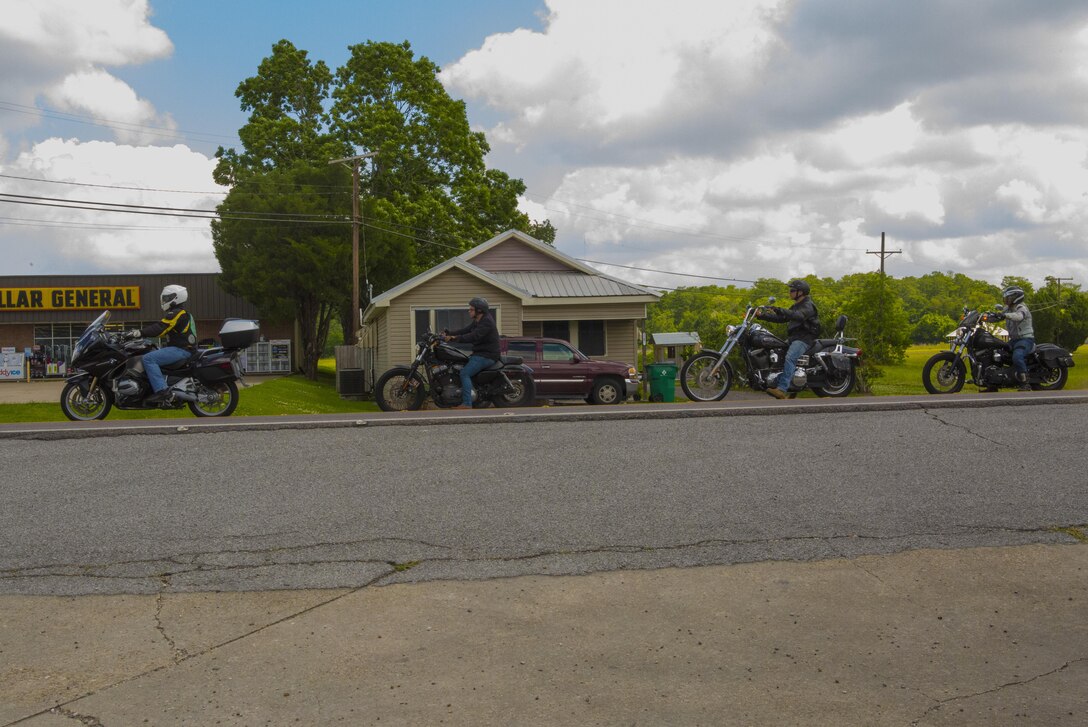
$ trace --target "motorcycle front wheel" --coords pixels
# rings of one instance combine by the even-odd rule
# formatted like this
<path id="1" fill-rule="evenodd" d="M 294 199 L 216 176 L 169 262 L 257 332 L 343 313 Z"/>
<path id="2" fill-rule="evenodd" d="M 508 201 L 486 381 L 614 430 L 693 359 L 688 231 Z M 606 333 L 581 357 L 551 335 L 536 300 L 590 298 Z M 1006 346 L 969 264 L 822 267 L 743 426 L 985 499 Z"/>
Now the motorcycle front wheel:
<path id="1" fill-rule="evenodd" d="M 851 393 L 856 383 L 856 371 L 855 366 L 852 361 L 849 370 L 845 372 L 841 372 L 837 370 L 829 371 L 826 377 L 826 384 L 821 387 L 813 387 L 812 390 L 819 397 L 846 397 Z"/>
<path id="2" fill-rule="evenodd" d="M 529 374 L 525 373 L 507 375 L 515 391 L 506 393 L 500 393 L 491 400 L 497 408 L 519 407 L 530 406 L 535 400 L 535 383 Z"/>
<path id="3" fill-rule="evenodd" d="M 924 366 L 922 373 L 923 385 L 930 394 L 951 394 L 959 392 L 965 383 L 966 375 L 966 368 L 962 359 L 950 351 L 945 351 L 935 355 L 928 360 Z"/>
<path id="4" fill-rule="evenodd" d="M 88 421 L 104 419 L 108 414 L 112 406 L 112 397 L 108 390 L 100 386 L 92 393 L 85 395 L 77 382 L 68 382 L 62 391 L 60 402 L 62 411 L 68 419 L 75 421 Z"/>
<path id="5" fill-rule="evenodd" d="M 225 417 L 231 415 L 238 406 L 238 390 L 235 381 L 214 384 L 199 384 L 197 390 L 198 401 L 194 402 L 188 402 L 188 407 L 195 416 L 202 417 Z"/>
<path id="6" fill-rule="evenodd" d="M 1059 366 L 1054 368 L 1044 367 L 1041 370 L 1040 382 L 1037 384 L 1032 384 L 1032 389 L 1049 391 L 1063 389 L 1067 382 L 1068 374 L 1068 369 L 1064 366 Z"/>
<path id="7" fill-rule="evenodd" d="M 682 366 L 680 375 L 681 385 L 686 397 L 693 401 L 717 401 L 723 399 L 728 393 L 732 385 L 733 372 L 727 361 L 714 371 L 720 353 L 707 351 L 697 354 L 688 359 Z"/>
<path id="8" fill-rule="evenodd" d="M 406 367 L 396 367 L 384 373 L 378 380 L 375 386 L 375 400 L 381 410 L 387 412 L 417 410 L 422 407 L 425 397 L 425 384 L 417 375 L 409 379 L 410 369 Z"/>

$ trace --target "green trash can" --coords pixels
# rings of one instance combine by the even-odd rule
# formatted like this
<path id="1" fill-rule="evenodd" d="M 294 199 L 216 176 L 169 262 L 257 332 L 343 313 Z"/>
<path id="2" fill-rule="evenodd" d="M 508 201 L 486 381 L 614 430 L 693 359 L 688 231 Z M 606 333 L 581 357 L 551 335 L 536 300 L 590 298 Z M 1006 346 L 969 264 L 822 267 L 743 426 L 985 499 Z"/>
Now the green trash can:
<path id="1" fill-rule="evenodd" d="M 670 363 L 654 363 L 647 365 L 647 373 L 649 378 L 650 400 L 656 402 L 675 402 L 675 396 L 677 365 Z"/>

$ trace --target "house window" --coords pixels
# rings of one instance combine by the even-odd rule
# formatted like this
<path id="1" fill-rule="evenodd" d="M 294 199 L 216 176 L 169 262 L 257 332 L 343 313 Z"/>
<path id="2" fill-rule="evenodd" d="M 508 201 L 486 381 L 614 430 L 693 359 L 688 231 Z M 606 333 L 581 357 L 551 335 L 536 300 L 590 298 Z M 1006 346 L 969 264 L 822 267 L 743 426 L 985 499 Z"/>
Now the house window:
<path id="1" fill-rule="evenodd" d="M 578 322 L 578 338 L 577 347 L 585 354 L 589 356 L 601 356 L 605 354 L 606 348 L 605 326 L 603 320 L 584 320 Z"/>
<path id="2" fill-rule="evenodd" d="M 424 335 L 429 332 L 437 333 L 446 330 L 457 330 L 467 327 L 471 322 L 466 305 L 457 307 L 439 308 L 412 308 L 414 332 L 414 340 L 418 341 Z M 491 309 L 491 313 L 498 324 L 499 318 L 499 308 L 496 306 Z"/>
<path id="3" fill-rule="evenodd" d="M 542 336 L 546 338 L 554 338 L 567 341 L 570 341 L 570 321 L 543 321 L 542 326 Z"/>

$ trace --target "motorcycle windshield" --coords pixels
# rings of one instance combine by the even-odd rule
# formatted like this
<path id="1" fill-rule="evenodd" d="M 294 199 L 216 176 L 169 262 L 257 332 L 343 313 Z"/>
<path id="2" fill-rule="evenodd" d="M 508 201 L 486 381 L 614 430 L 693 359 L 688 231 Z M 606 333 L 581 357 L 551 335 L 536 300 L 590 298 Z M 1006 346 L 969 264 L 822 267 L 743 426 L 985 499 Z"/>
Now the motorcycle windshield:
<path id="1" fill-rule="evenodd" d="M 73 350 L 71 361 L 74 362 L 78 361 L 81 355 L 91 344 L 95 339 L 99 331 L 103 329 L 110 318 L 110 311 L 106 310 L 101 314 L 87 327 L 78 340 Z"/>

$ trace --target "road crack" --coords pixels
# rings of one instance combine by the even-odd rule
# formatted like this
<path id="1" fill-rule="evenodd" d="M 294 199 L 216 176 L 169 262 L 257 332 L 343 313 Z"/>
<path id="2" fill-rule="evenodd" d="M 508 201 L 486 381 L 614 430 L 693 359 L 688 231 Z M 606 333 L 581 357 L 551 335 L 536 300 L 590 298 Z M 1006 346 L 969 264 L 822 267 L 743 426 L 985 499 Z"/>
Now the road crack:
<path id="1" fill-rule="evenodd" d="M 989 443 L 1004 447 L 1007 444 L 985 436 L 965 426 L 947 421 L 942 418 L 928 409 L 923 408 L 923 412 L 936 421 L 943 425 L 954 428 L 961 429 L 969 434 Z"/>
<path id="2" fill-rule="evenodd" d="M 1074 665 L 1088 662 L 1088 658 L 1080 658 L 1068 662 L 1052 670 L 1025 679 L 1008 682 L 980 692 L 952 697 L 937 701 L 932 705 L 919 717 L 911 723 L 912 727 L 916 727 L 933 712 L 955 702 L 971 699 L 997 693 L 1007 688 L 1026 685 L 1062 672 Z"/>

